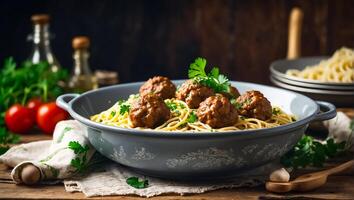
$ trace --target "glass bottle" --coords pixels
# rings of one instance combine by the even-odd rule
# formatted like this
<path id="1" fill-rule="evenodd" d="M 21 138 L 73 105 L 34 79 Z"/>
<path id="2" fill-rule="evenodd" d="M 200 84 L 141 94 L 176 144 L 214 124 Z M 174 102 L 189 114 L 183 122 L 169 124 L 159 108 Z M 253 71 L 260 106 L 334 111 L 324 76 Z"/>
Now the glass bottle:
<path id="1" fill-rule="evenodd" d="M 48 62 L 51 67 L 51 71 L 55 72 L 61 67 L 58 61 L 52 52 L 50 45 L 50 37 L 49 26 L 50 16 L 45 14 L 37 14 L 39 15 L 34 15 L 30 18 L 33 23 L 33 27 L 34 31 L 31 39 L 33 40 L 33 49 L 29 59 L 31 61 L 34 63 L 39 63 L 40 61 L 44 61 Z"/>
<path id="2" fill-rule="evenodd" d="M 72 39 L 72 46 L 74 50 L 73 58 L 74 60 L 74 65 L 68 85 L 70 91 L 80 93 L 93 89 L 95 89 L 98 87 L 97 80 L 92 74 L 90 69 L 88 60 L 89 58 L 89 54 L 88 49 L 90 45 L 90 41 L 88 37 L 83 36 L 79 36 Z"/>

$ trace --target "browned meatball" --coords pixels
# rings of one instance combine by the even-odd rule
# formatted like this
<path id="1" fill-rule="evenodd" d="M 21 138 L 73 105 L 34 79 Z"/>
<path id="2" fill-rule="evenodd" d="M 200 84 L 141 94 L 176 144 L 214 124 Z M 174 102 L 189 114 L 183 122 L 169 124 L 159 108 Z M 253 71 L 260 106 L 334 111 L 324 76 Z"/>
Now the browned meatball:
<path id="1" fill-rule="evenodd" d="M 234 98 L 238 98 L 240 95 L 240 94 L 236 87 L 230 86 L 229 87 L 229 93 L 223 92 L 221 94 L 226 97 L 230 99 Z"/>
<path id="2" fill-rule="evenodd" d="M 262 93 L 258 91 L 247 91 L 246 93 L 237 98 L 236 102 L 239 108 L 238 109 L 239 114 L 248 117 L 256 118 L 261 120 L 265 120 L 269 119 L 272 115 L 272 108 L 270 103 L 266 97 L 264 97 Z"/>
<path id="3" fill-rule="evenodd" d="M 214 91 L 210 88 L 202 85 L 192 80 L 187 80 L 189 81 L 184 82 L 181 86 L 176 93 L 176 97 L 180 100 L 185 101 L 190 108 L 198 108 L 200 103 L 210 96 L 214 95 Z"/>
<path id="4" fill-rule="evenodd" d="M 219 95 L 215 96 L 213 96 L 209 97 L 201 103 L 200 102 L 200 107 L 198 108 L 197 113 L 198 119 L 202 122 L 207 124 L 213 128 L 218 128 L 235 125 L 234 124 L 238 121 L 238 116 L 237 109 L 230 103 L 229 99 L 223 96 Z"/>
<path id="5" fill-rule="evenodd" d="M 151 78 L 147 81 L 141 86 L 139 91 L 141 96 L 143 96 L 147 94 L 151 94 L 152 93 L 157 95 L 164 99 L 174 98 L 176 90 L 176 86 L 171 82 L 169 78 L 161 76 L 156 76 L 152 78 Z"/>
<path id="6" fill-rule="evenodd" d="M 170 111 L 169 109 L 164 102 L 162 98 L 154 94 L 148 94 L 146 95 L 141 97 L 133 102 L 129 113 L 129 117 L 133 127 L 141 127 L 154 128 L 168 120 L 170 117 Z"/>

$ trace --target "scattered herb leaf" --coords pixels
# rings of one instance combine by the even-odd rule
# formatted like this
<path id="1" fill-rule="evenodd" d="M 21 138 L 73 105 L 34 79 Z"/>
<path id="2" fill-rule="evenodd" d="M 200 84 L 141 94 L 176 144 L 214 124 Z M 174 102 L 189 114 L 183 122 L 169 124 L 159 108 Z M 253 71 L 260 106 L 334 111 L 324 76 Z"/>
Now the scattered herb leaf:
<path id="1" fill-rule="evenodd" d="M 147 188 L 149 184 L 148 181 L 149 180 L 139 180 L 139 178 L 137 177 L 130 177 L 126 179 L 126 183 L 131 186 L 137 189 L 140 189 Z"/>
<path id="2" fill-rule="evenodd" d="M 68 146 L 69 148 L 69 149 L 73 150 L 76 155 L 76 158 L 71 160 L 71 166 L 75 168 L 77 173 L 78 172 L 81 173 L 85 171 L 86 168 L 87 170 L 87 153 L 89 149 L 89 147 L 90 146 L 86 145 L 83 147 L 79 142 L 75 141 L 70 141 Z"/>
<path id="3" fill-rule="evenodd" d="M 295 147 L 282 157 L 281 161 L 286 167 L 301 168 L 308 166 L 321 167 L 326 160 L 333 157 L 345 149 L 345 142 L 337 143 L 334 142 L 333 138 L 328 138 L 324 144 L 314 140 L 311 136 L 304 135 L 298 143 L 297 143 Z"/>

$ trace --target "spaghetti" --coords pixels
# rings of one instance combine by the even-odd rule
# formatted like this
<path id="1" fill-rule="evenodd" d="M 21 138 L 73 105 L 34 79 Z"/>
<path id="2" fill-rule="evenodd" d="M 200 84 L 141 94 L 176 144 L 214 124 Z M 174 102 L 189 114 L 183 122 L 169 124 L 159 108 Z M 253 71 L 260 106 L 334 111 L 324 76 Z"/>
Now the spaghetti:
<path id="1" fill-rule="evenodd" d="M 288 75 L 305 79 L 314 80 L 324 82 L 350 83 L 354 81 L 354 50 L 347 48 L 343 47 L 336 51 L 331 58 L 322 61 L 318 64 L 313 66 L 308 66 L 304 68 L 306 69 L 300 70 L 294 70 L 296 69 L 287 70 L 286 74 Z"/>
<path id="2" fill-rule="evenodd" d="M 161 125 L 153 129 L 138 127 L 134 129 L 155 130 L 162 131 L 185 132 L 215 132 L 232 131 L 252 129 L 270 128 L 293 122 L 296 119 L 291 115 L 287 114 L 277 107 L 273 107 L 273 113 L 271 118 L 265 121 L 254 118 L 247 118 L 240 115 L 236 124 L 232 126 L 225 127 L 217 129 L 214 129 L 208 125 L 199 121 L 195 115 L 196 109 L 189 108 L 187 104 L 183 101 L 175 99 L 166 99 L 165 102 L 171 110 L 172 116 L 171 118 Z M 125 103 L 118 102 L 109 109 L 91 117 L 91 120 L 97 122 L 113 126 L 124 128 L 133 128 L 129 118 L 129 112 L 121 112 L 123 106 L 132 103 L 137 96 L 132 94 Z"/>

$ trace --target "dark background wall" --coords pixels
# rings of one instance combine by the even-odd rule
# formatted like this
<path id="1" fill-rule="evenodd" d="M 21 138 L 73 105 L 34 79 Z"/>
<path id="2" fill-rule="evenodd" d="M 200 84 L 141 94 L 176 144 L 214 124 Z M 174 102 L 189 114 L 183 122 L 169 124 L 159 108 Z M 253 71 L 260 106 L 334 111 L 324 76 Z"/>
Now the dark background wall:
<path id="1" fill-rule="evenodd" d="M 277 0 L 251 1 L 235 0 L 130 0 L 125 1 L 103 0 L 90 1 L 68 0 L 28 0 L 24 1 L 16 0 L 5 0 L 0 2 L 1 11 L 0 26 L 0 58 L 1 62 L 5 57 L 13 56 L 20 61 L 25 59 L 31 51 L 31 44 L 26 41 L 27 35 L 32 32 L 30 16 L 35 13 L 48 13 L 52 16 L 51 27 L 51 32 L 55 34 L 55 38 L 52 42 L 53 51 L 63 66 L 70 69 L 72 65 L 72 58 L 71 39 L 76 35 L 87 35 L 92 39 L 91 56 L 91 68 L 96 69 L 108 69 L 118 71 L 122 82 L 144 80 L 151 76 L 158 74 L 168 76 L 174 79 L 179 78 L 186 78 L 188 64 L 197 56 L 204 56 L 211 65 L 216 65 L 232 79 L 236 80 L 269 83 L 268 70 L 269 65 L 272 61 L 286 56 L 288 19 L 291 8 L 298 5 L 304 12 L 304 20 L 302 48 L 302 56 L 323 55 L 329 55 L 336 49 L 342 46 L 354 47 L 354 1 L 348 0 L 315 0 L 291 1 Z"/>

